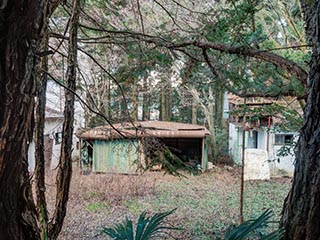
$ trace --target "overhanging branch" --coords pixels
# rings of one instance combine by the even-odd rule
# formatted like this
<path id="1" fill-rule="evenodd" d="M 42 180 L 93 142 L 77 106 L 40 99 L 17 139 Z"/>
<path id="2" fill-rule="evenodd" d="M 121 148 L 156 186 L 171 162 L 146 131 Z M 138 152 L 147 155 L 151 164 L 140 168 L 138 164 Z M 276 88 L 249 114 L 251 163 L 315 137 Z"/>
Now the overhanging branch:
<path id="1" fill-rule="evenodd" d="M 303 86 L 307 86 L 307 82 L 308 74 L 304 69 L 295 62 L 292 61 L 278 55 L 265 50 L 262 51 L 247 47 L 243 46 L 236 46 L 236 47 L 213 43 L 200 41 L 191 41 L 189 42 L 185 42 L 178 44 L 165 44 L 165 46 L 171 49 L 179 49 L 183 47 L 195 46 L 201 48 L 212 49 L 221 52 L 236 55 L 247 57 L 251 57 L 265 61 L 271 63 L 276 66 L 281 68 L 288 72 L 288 73 L 293 74 L 298 78 Z"/>

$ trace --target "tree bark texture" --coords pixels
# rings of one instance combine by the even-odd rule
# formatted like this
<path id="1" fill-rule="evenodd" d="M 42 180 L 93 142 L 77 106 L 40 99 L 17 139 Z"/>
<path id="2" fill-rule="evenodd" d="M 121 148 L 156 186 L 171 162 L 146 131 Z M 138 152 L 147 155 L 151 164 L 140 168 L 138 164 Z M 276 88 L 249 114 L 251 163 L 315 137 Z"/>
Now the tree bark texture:
<path id="1" fill-rule="evenodd" d="M 3 3 L 0 12 L 0 106 L 0 214 L 0 233 L 1 239 L 40 239 L 36 218 L 37 214 L 31 191 L 30 177 L 28 171 L 27 153 L 28 147 L 28 141 L 31 141 L 32 131 L 32 124 L 35 92 L 34 69 L 39 47 L 39 41 L 46 18 L 46 9 L 47 1 L 43 0 L 34 1 L 26 0 L 13 0 Z"/>
<path id="2" fill-rule="evenodd" d="M 297 148 L 296 157 L 295 170 L 292 187 L 285 202 L 282 219 L 282 224 L 285 228 L 285 239 L 294 240 L 302 239 L 307 240 L 316 240 L 320 239 L 320 156 L 320 22 L 319 18 L 320 10 L 320 1 L 304 1 L 300 0 L 305 18 L 307 39 L 313 46 L 308 81 L 308 96 L 306 106 L 304 112 L 304 123 L 301 129 Z"/>
<path id="3" fill-rule="evenodd" d="M 208 111 L 206 112 L 205 113 L 208 120 L 208 130 L 209 130 L 211 134 L 209 138 L 209 147 L 208 152 L 211 153 L 211 159 L 213 162 L 217 162 L 218 158 L 217 160 L 216 136 L 215 123 L 214 115 L 215 107 L 213 103 L 209 103 L 208 106 Z M 210 95 L 212 95 L 212 91 L 210 91 Z"/>
<path id="4" fill-rule="evenodd" d="M 147 77 L 144 77 L 143 80 L 143 86 L 144 90 L 143 99 L 143 113 L 142 120 L 150 120 L 150 95 L 149 90 L 148 81 Z"/>
<path id="5" fill-rule="evenodd" d="M 219 129 L 222 129 L 223 127 L 223 119 L 224 101 L 224 94 L 222 86 L 219 84 L 216 89 L 215 92 L 215 109 L 214 113 L 215 115 L 215 127 Z"/>
<path id="6" fill-rule="evenodd" d="M 64 121 L 63 126 L 60 161 L 57 176 L 57 190 L 55 208 L 52 220 L 50 222 L 48 228 L 48 239 L 57 239 L 62 227 L 65 215 L 66 215 L 67 203 L 69 196 L 69 192 L 72 173 L 72 141 L 73 135 L 74 113 L 74 101 L 75 97 L 73 93 L 76 91 L 76 80 L 77 58 L 77 37 L 81 4 L 81 0 L 74 0 L 73 3 L 72 13 L 70 23 L 68 54 L 68 64 L 66 80 L 67 89 L 65 95 Z"/>
<path id="7" fill-rule="evenodd" d="M 47 230 L 47 224 L 48 220 L 47 207 L 45 193 L 45 172 L 44 139 L 45 115 L 46 95 L 47 77 L 46 73 L 48 69 L 48 57 L 44 56 L 37 64 L 36 73 L 36 94 L 37 98 L 35 110 L 35 129 L 34 133 L 35 151 L 35 171 L 34 169 L 36 188 L 35 186 L 36 194 L 36 198 L 38 214 L 38 222 L 39 222 L 42 239 L 45 239 Z M 46 52 L 48 49 L 48 20 L 45 24 L 43 36 L 41 40 L 40 46 L 41 52 Z"/>

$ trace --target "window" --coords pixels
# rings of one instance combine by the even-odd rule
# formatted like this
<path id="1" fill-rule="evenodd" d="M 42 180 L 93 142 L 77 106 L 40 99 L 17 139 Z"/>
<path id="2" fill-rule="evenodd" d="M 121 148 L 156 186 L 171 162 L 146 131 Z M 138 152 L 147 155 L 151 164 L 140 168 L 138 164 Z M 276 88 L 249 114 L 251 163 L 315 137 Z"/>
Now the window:
<path id="1" fill-rule="evenodd" d="M 62 132 L 56 132 L 55 135 L 55 145 L 61 144 L 62 140 Z"/>
<path id="2" fill-rule="evenodd" d="M 252 131 L 250 131 L 249 133 L 248 142 L 248 146 L 246 147 L 250 148 L 254 148 L 257 149 L 258 147 L 258 132 L 254 130 Z"/>
<path id="3" fill-rule="evenodd" d="M 276 134 L 275 137 L 275 145 L 280 145 L 289 144 L 293 139 L 294 135 L 292 134 Z"/>

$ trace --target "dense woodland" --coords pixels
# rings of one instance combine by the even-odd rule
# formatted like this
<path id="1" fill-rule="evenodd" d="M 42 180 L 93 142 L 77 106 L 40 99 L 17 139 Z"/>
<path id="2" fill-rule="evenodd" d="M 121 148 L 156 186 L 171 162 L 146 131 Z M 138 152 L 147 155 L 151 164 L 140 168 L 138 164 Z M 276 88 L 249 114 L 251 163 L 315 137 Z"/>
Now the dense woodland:
<path id="1" fill-rule="evenodd" d="M 275 117 L 280 112 L 287 120 L 281 122 L 292 130 L 300 130 L 300 136 L 296 149 L 296 161 L 293 185 L 285 201 L 281 223 L 285 230 L 285 239 L 320 239 L 320 204 L 318 197 L 320 189 L 319 164 L 320 129 L 319 114 L 319 86 L 320 82 L 319 65 L 319 11 L 320 1 L 239 0 L 231 1 L 121 0 L 117 1 L 83 0 L 64 1 L 54 0 L 18 0 L 8 1 L 2 0 L 0 6 L 0 89 L 0 233 L 1 239 L 57 239 L 65 217 L 72 172 L 71 151 L 75 103 L 81 104 L 85 110 L 85 127 L 90 127 L 127 121 L 158 119 L 163 120 L 205 124 L 211 132 L 211 161 L 217 161 L 224 152 L 225 126 L 223 119 L 224 96 L 228 92 L 244 98 L 254 97 L 296 100 L 304 110 L 303 124 L 298 112 L 285 107 L 277 106 L 262 110 Z M 53 214 L 48 214 L 45 195 L 45 176 L 43 148 L 43 134 L 47 85 L 48 81 L 63 87 L 65 100 L 61 157 L 57 175 L 57 192 L 55 208 Z M 27 148 L 33 136 L 36 144 L 36 165 L 34 177 L 37 191 L 33 199 L 31 188 L 31 178 L 28 171 Z M 245 108 L 241 114 L 247 114 Z"/>

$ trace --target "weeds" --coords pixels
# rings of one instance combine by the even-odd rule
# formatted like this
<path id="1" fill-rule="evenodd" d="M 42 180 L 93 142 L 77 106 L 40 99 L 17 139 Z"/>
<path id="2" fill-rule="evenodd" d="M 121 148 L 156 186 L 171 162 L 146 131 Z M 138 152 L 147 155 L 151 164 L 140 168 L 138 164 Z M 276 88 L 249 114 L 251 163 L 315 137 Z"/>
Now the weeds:
<path id="1" fill-rule="evenodd" d="M 104 211 L 108 210 L 109 207 L 108 206 L 106 202 L 92 202 L 94 203 L 89 203 L 86 205 L 86 209 L 91 212 Z"/>
<path id="2" fill-rule="evenodd" d="M 167 220 L 170 225 L 184 227 L 184 231 L 174 232 L 172 238 L 190 240 L 196 240 L 215 239 L 220 233 L 224 233 L 229 226 L 237 223 L 239 207 L 239 174 L 236 168 L 230 171 L 218 167 L 212 172 L 206 173 L 199 176 L 187 175 L 188 178 L 178 178 L 158 172 L 149 172 L 139 176 L 107 174 L 94 174 L 83 176 L 76 173 L 73 177 L 66 222 L 60 239 L 75 239 L 79 240 L 92 239 L 106 239 L 101 236 L 97 236 L 97 228 L 102 225 L 112 226 L 125 216 L 134 221 L 138 221 L 139 215 L 142 211 L 154 212 L 163 212 L 178 208 Z M 245 183 L 244 218 L 249 219 L 257 218 L 255 214 L 271 208 L 275 214 L 271 220 L 278 220 L 284 198 L 287 194 L 290 184 L 288 179 L 266 181 L 254 181 Z M 51 195 L 54 191 L 54 187 L 50 185 L 47 192 Z"/>

